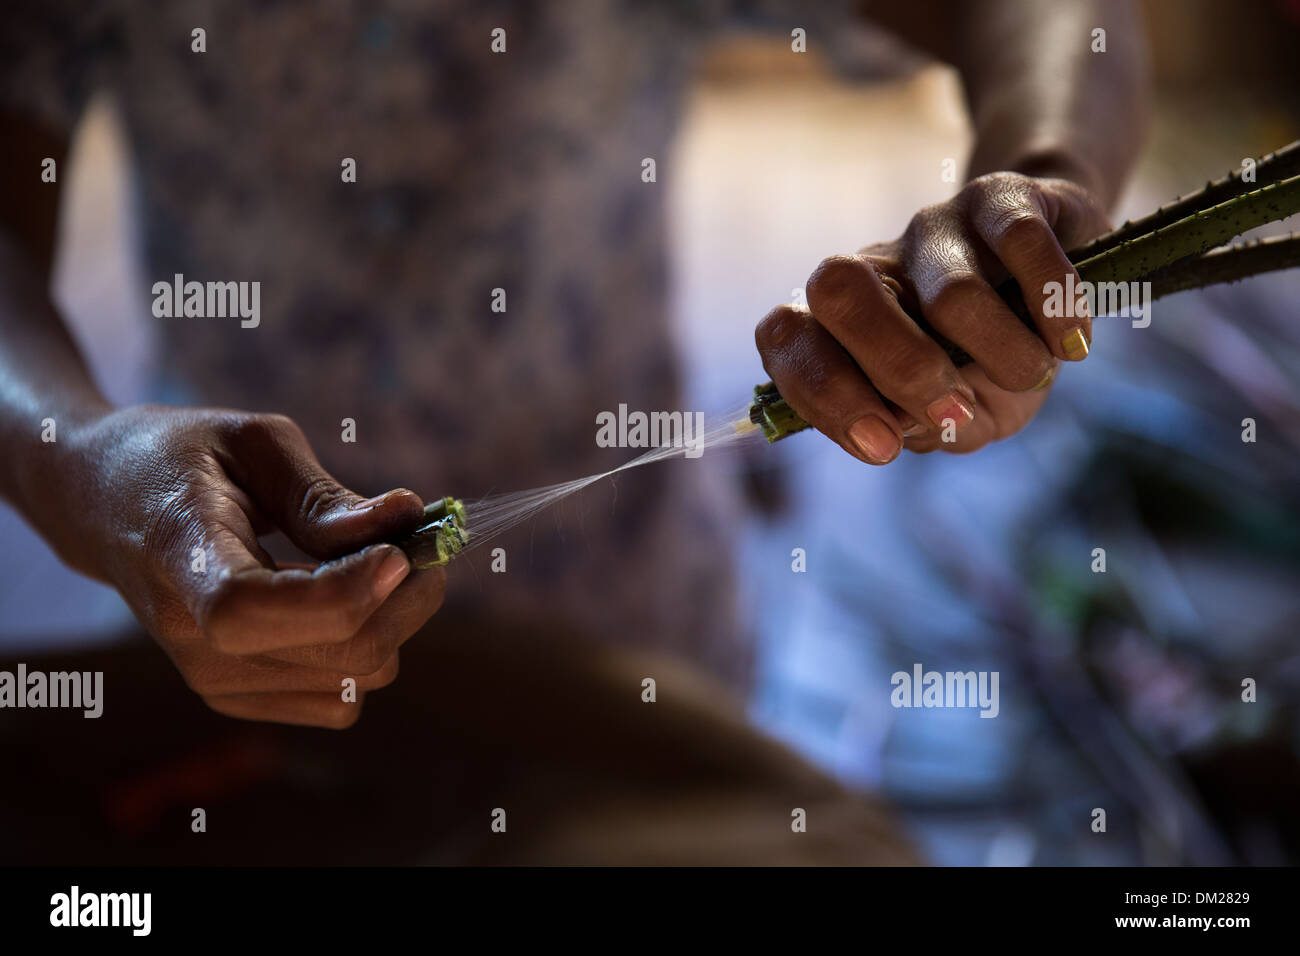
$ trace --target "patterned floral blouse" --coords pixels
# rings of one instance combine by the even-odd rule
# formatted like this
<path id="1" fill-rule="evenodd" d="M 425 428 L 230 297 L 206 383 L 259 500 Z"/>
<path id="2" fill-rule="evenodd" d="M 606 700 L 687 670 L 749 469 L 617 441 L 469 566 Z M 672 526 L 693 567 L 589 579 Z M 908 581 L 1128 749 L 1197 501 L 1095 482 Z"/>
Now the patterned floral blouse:
<path id="1" fill-rule="evenodd" d="M 275 2 L 68 3 L 63 0 L 9 0 L 0 32 L 0 100 L 70 133 L 90 92 L 106 87 L 119 98 L 136 164 L 147 280 L 260 281 L 261 323 L 244 329 L 236 318 L 146 318 L 161 325 L 160 396 L 169 401 L 283 412 L 301 424 L 326 467 L 362 494 L 407 485 L 425 496 L 477 496 L 538 486 L 602 471 L 637 453 L 597 448 L 595 420 L 602 409 L 681 409 L 679 369 L 666 317 L 665 215 L 674 124 L 698 51 L 723 29 L 749 20 L 784 34 L 802 26 L 813 44 L 843 29 L 849 4 L 697 2 Z M 507 622 L 541 614 L 578 632 L 682 653 L 730 680 L 743 680 L 750 662 L 727 553 L 736 504 L 704 457 L 637 470 L 583 494 L 505 538 L 507 573 L 493 573 L 485 550 L 452 564 L 449 595 Z M 340 441 L 344 418 L 356 420 L 356 443 Z M 655 158 L 658 182 L 643 182 L 642 162 Z M 494 289 L 505 290 L 506 311 L 492 311 Z M 340 174 L 348 157 L 357 164 L 354 184 Z M 504 29 L 505 52 L 492 51 L 495 29 Z M 203 28 L 206 52 L 194 52 L 194 29 Z"/>

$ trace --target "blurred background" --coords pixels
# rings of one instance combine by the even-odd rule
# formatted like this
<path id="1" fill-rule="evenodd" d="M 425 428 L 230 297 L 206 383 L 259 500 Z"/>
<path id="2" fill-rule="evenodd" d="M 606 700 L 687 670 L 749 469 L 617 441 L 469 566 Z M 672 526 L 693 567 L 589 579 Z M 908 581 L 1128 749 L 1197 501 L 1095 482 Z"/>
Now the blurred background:
<path id="1" fill-rule="evenodd" d="M 869 471 L 812 434 L 724 462 L 750 489 L 754 513 L 737 550 L 753 594 L 782 593 L 781 603 L 756 603 L 760 673 L 750 712 L 759 724 L 844 781 L 881 792 L 901 813 L 930 858 L 945 864 L 1284 864 L 1300 858 L 1300 649 L 1300 324 L 1294 319 L 1300 276 L 1292 272 L 1159 301 L 1145 330 L 1118 318 L 1099 320 L 1089 361 L 1066 369 L 1038 421 L 1015 439 L 966 458 L 932 455 Z M 940 175 L 943 159 L 964 160 L 970 140 L 955 76 L 864 30 L 828 55 L 789 56 L 788 38 L 739 35 L 714 48 L 703 65 L 672 158 L 674 312 L 695 409 L 733 408 L 764 375 L 751 345 L 754 323 L 776 303 L 791 300 L 821 258 L 897 235 L 918 208 L 953 194 Z M 1300 88 L 1294 51 L 1300 38 L 1300 3 L 1169 2 L 1145 3 L 1157 87 L 1153 123 L 1142 161 L 1115 218 L 1138 215 L 1300 135 Z M 112 399 L 145 401 L 154 355 L 146 288 L 136 260 L 129 165 L 113 101 L 97 99 L 75 142 L 57 281 L 58 297 Z M 113 641 L 133 623 L 117 594 L 65 571 L 14 514 L 0 513 L 0 656 Z M 889 675 L 918 663 L 935 670 L 999 670 L 1001 715 L 982 721 L 973 710 L 895 710 L 888 705 Z M 789 553 L 798 546 L 816 573 L 791 575 Z M 1094 807 L 1107 809 L 1108 833 L 1089 831 Z M 1244 417 L 1258 422 L 1257 443 L 1240 441 Z M 1106 549 L 1107 573 L 1091 573 L 1092 550 Z M 1258 702 L 1241 702 L 1242 679 L 1257 681 Z"/>
<path id="2" fill-rule="evenodd" d="M 828 443 L 800 436 L 764 450 L 752 482 L 775 516 L 755 524 L 746 546 L 747 578 L 784 597 L 760 609 L 762 678 L 752 712 L 763 725 L 843 778 L 878 790 L 907 817 L 932 860 L 955 864 L 1281 864 L 1300 854 L 1300 720 L 1300 324 L 1294 319 L 1300 275 L 1291 272 L 1160 300 L 1146 330 L 1119 318 L 1099 320 L 1089 361 L 1065 370 L 1039 419 L 1018 437 L 969 457 L 909 456 L 869 473 Z M 790 299 L 820 258 L 899 234 L 917 208 L 952 195 L 938 174 L 944 157 L 964 158 L 970 142 L 956 78 L 949 69 L 893 59 L 899 71 L 886 77 L 782 55 L 782 45 L 753 41 L 717 51 L 699 88 L 681 146 L 687 182 L 677 197 L 679 312 L 695 385 L 715 408 L 760 374 L 751 355 L 736 347 L 773 302 Z M 1300 136 L 1295 48 L 1300 31 L 1300 4 L 1168 3 L 1145 3 L 1157 95 L 1148 142 L 1115 221 L 1137 216 Z M 992 721 L 973 710 L 894 710 L 881 688 L 919 661 L 929 670 L 1000 670 L 1003 711 Z M 807 549 L 810 574 L 791 575 L 788 557 L 795 546 Z M 1093 807 L 1107 809 L 1108 833 L 1096 836 L 1086 825 Z M 1250 676 L 1261 688 L 1255 704 L 1241 702 L 1241 681 Z M 1240 441 L 1246 416 L 1260 424 L 1257 444 Z M 1108 572 L 1091 573 L 1091 551 L 1106 548 Z M 1292 231 L 1295 219 L 1259 233 Z"/>

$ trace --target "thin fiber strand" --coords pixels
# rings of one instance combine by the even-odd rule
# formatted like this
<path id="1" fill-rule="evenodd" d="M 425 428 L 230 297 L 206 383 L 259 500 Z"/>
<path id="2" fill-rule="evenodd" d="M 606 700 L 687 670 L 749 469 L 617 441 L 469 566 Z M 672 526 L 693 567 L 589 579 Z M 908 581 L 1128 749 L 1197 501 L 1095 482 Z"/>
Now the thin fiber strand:
<path id="1" fill-rule="evenodd" d="M 486 497 L 466 504 L 466 514 L 470 540 L 465 550 L 470 550 L 497 537 L 566 498 L 601 480 L 630 469 L 685 456 L 690 449 L 683 445 L 666 445 L 652 448 L 636 458 L 608 471 L 548 486 Z M 752 438 L 759 433 L 749 425 L 746 413 L 737 413 L 707 426 L 700 441 L 703 449 L 719 449 Z"/>

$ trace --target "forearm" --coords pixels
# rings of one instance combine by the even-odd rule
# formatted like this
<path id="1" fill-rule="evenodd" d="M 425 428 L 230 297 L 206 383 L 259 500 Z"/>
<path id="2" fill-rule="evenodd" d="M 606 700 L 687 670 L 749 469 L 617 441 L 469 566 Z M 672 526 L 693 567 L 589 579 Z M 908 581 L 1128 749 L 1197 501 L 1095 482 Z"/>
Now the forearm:
<path id="1" fill-rule="evenodd" d="M 1077 0 L 1061 3 L 1014 3 L 1009 0 L 992 0 L 967 21 L 966 39 L 958 56 L 975 132 L 975 144 L 968 168 L 971 176 L 1002 169 L 1041 175 L 1057 175 L 1077 181 L 1112 206 L 1136 157 L 1147 108 L 1146 69 L 1142 26 L 1134 5 L 1128 0 Z M 1092 52 L 1094 29 L 1105 29 L 1105 52 Z"/>
<path id="2" fill-rule="evenodd" d="M 868 3 L 867 14 L 921 49 L 954 65 L 961 74 L 974 130 L 974 145 L 968 166 L 968 177 L 999 170 L 1071 179 L 1088 189 L 1109 207 L 1114 202 L 1137 153 L 1147 110 L 1146 58 L 1142 23 L 1132 0 L 1057 0 L 1049 3 L 1018 0 L 912 0 L 908 4 Z M 1093 30 L 1105 29 L 1105 52 L 1093 52 Z"/>
<path id="3" fill-rule="evenodd" d="M 13 239 L 0 233 L 0 445 L 5 451 L 0 469 L 0 495 L 43 531 L 44 515 L 55 496 L 63 452 L 78 430 L 110 410 L 110 405 L 95 384 L 73 340 L 51 301 L 45 269 Z"/>

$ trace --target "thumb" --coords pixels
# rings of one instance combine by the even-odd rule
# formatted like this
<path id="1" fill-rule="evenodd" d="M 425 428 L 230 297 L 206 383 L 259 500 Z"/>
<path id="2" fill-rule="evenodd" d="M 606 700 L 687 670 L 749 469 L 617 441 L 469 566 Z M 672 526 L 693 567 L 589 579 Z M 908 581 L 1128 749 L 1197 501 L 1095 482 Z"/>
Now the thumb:
<path id="1" fill-rule="evenodd" d="M 368 500 L 343 486 L 320 465 L 300 428 L 292 420 L 279 415 L 258 416 L 243 421 L 227 438 L 227 455 L 222 463 L 233 480 L 246 491 L 258 508 L 304 552 L 322 561 L 360 550 L 365 546 L 413 531 L 423 521 L 423 501 L 414 492 L 400 487 Z"/>

